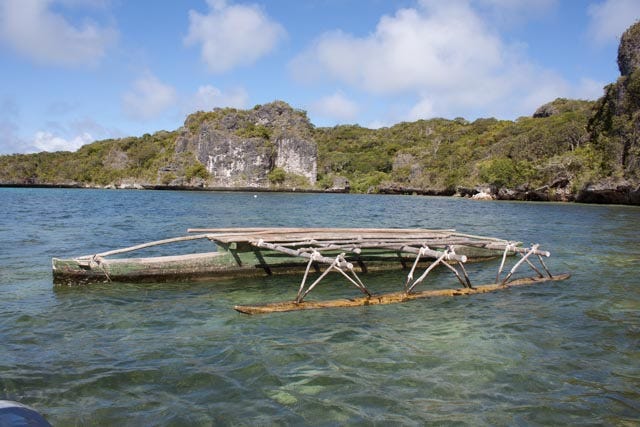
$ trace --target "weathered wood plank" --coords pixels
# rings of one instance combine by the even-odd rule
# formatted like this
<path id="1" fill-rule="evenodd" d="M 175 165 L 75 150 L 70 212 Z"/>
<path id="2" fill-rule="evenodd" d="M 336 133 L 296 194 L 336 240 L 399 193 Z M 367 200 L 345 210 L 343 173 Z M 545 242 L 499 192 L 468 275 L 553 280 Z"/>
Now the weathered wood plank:
<path id="1" fill-rule="evenodd" d="M 394 234 L 410 232 L 455 232 L 455 229 L 439 229 L 399 228 L 328 228 L 324 227 L 320 228 L 280 227 L 251 227 L 247 228 L 189 228 L 186 232 L 207 233 L 247 232 L 248 233 L 258 232 L 269 233 L 284 233 L 307 232 L 336 232 L 341 233 L 360 232 L 389 233 Z"/>

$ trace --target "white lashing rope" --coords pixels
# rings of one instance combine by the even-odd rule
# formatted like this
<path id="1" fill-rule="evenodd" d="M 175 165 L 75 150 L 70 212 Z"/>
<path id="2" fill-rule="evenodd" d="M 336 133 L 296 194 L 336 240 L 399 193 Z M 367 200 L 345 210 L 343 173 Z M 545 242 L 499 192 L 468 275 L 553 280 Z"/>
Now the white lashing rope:
<path id="1" fill-rule="evenodd" d="M 536 252 L 539 246 L 538 244 L 533 244 L 535 245 L 532 245 L 530 250 L 517 262 L 510 271 L 509 273 L 501 283 L 504 286 L 507 282 L 519 267 L 520 265 L 526 261 L 528 257 Z"/>
<path id="2" fill-rule="evenodd" d="M 495 282 L 497 283 L 499 282 L 499 278 L 501 274 L 505 264 L 507 255 L 510 250 L 514 250 L 515 249 L 515 245 L 510 243 L 506 245 L 503 253 L 502 260 L 497 273 Z"/>

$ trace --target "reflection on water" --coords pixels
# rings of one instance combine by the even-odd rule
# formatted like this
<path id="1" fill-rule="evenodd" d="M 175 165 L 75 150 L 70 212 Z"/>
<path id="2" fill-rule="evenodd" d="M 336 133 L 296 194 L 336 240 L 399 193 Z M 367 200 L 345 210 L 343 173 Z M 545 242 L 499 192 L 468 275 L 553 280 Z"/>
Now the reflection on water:
<path id="1" fill-rule="evenodd" d="M 640 283 L 637 272 L 640 250 L 637 234 L 640 209 L 629 207 L 515 203 L 483 203 L 451 198 L 301 194 L 193 193 L 184 192 L 0 189 L 0 296 L 0 399 L 18 400 L 40 410 L 54 425 L 365 424 L 422 425 L 426 423 L 487 425 L 574 424 L 632 425 L 640 421 Z M 470 297 L 413 301 L 407 304 L 246 316 L 231 310 L 237 304 L 292 298 L 300 278 L 290 277 L 156 285 L 121 284 L 52 289 L 49 258 L 85 254 L 180 235 L 189 227 L 227 227 L 231 226 L 331 226 L 455 228 L 460 231 L 539 243 L 554 254 L 548 263 L 553 272 L 572 271 L 571 280 Z M 404 282 L 398 272 L 370 275 L 367 282 L 376 290 L 394 290 Z M 321 285 L 317 297 L 358 294 L 337 278 Z M 495 274 L 495 264 L 486 278 Z"/>

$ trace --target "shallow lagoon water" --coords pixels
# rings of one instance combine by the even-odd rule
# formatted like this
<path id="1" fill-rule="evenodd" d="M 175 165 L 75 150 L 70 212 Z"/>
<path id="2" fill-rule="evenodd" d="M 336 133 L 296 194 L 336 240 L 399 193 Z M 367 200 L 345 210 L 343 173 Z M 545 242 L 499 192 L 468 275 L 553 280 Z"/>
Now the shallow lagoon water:
<path id="1" fill-rule="evenodd" d="M 38 409 L 53 425 L 341 425 L 345 424 L 412 425 L 637 425 L 640 421 L 640 209 L 636 207 L 535 203 L 481 202 L 453 198 L 312 194 L 179 192 L 3 188 L 0 197 L 0 399 L 16 400 Z M 422 300 L 396 305 L 245 316 L 231 309 L 236 304 L 292 298 L 300 277 L 277 277 L 209 282 L 149 284 L 106 284 L 75 288 L 53 288 L 49 262 L 52 256 L 76 256 L 183 234 L 188 227 L 231 227 L 235 226 L 287 226 L 455 228 L 459 231 L 538 243 L 553 253 L 547 263 L 554 272 L 572 272 L 571 280 L 463 298 Z M 314 290 L 315 297 L 356 296 L 359 292 L 336 277 Z M 367 276 L 367 282 L 376 291 L 399 289 L 404 279 L 400 271 Z M 496 263 L 468 267 L 488 283 L 498 267 Z M 434 279 L 450 281 L 451 275 L 436 273 Z"/>

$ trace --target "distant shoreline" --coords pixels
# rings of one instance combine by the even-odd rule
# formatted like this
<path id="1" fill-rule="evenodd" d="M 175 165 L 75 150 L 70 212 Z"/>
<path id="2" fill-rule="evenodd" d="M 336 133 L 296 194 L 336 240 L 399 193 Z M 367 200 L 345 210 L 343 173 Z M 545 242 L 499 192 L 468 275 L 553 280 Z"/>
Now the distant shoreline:
<path id="1" fill-rule="evenodd" d="M 461 198 L 471 199 L 470 194 L 448 191 L 425 190 L 415 191 L 408 189 L 404 191 L 387 191 L 376 193 L 364 193 L 352 192 L 343 189 L 325 190 L 312 189 L 245 187 L 209 187 L 187 186 L 144 185 L 120 187 L 89 186 L 80 184 L 48 184 L 0 183 L 0 188 L 30 188 L 63 189 L 126 190 L 186 191 L 191 192 L 214 192 L 273 193 L 328 194 L 362 194 L 375 196 L 380 195 L 404 195 Z M 571 200 L 546 200 L 536 196 L 512 198 L 493 197 L 493 201 L 509 201 L 559 203 L 572 203 L 602 205 L 640 206 L 639 194 L 640 190 L 621 192 L 616 193 L 613 189 L 601 191 L 583 191 Z"/>
<path id="2" fill-rule="evenodd" d="M 299 193 L 339 193 L 350 194 L 350 191 L 337 190 L 299 189 L 297 188 L 274 188 L 252 187 L 210 187 L 188 186 L 152 185 L 141 185 L 137 187 L 133 186 L 120 187 L 94 186 L 79 184 L 27 184 L 15 183 L 11 184 L 5 183 L 0 183 L 0 188 L 34 188 L 87 189 L 112 190 L 147 190 L 170 191 L 230 192 L 260 192 L 265 193 L 276 192 Z"/>

